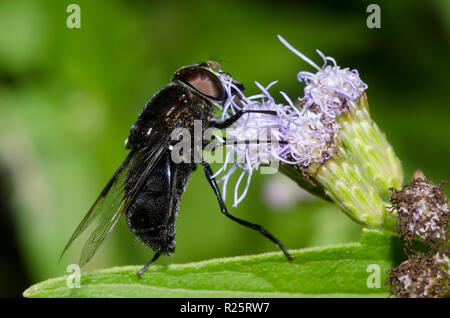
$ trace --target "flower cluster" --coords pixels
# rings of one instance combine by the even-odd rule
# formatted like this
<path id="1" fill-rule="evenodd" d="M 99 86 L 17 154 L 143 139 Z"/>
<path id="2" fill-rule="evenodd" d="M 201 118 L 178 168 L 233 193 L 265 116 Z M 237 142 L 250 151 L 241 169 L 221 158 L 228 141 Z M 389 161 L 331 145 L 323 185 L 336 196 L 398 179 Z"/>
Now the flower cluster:
<path id="1" fill-rule="evenodd" d="M 387 280 L 390 286 L 390 294 L 401 297 L 412 298 L 437 298 L 446 296 L 449 291 L 450 282 L 449 267 L 448 250 L 435 253 L 417 253 L 411 256 L 397 267 L 391 270 Z"/>
<path id="2" fill-rule="evenodd" d="M 239 90 L 240 99 L 231 98 L 225 103 L 222 120 L 241 110 L 254 110 L 273 111 L 277 115 L 264 113 L 250 113 L 243 116 L 236 122 L 233 128 L 227 129 L 227 136 L 232 140 L 246 140 L 250 143 L 228 145 L 228 150 L 223 167 L 217 172 L 215 176 L 226 170 L 228 165 L 233 165 L 218 182 L 224 182 L 223 196 L 226 197 L 226 186 L 230 177 L 239 167 L 242 171 L 236 184 L 234 194 L 234 206 L 240 203 L 247 193 L 253 171 L 258 169 L 262 165 L 269 165 L 274 161 L 292 165 L 300 165 L 306 167 L 313 163 L 322 163 L 332 155 L 334 150 L 334 141 L 338 132 L 339 124 L 324 120 L 324 116 L 318 113 L 309 111 L 305 108 L 299 110 L 292 102 L 287 95 L 281 92 L 288 105 L 277 103 L 269 92 L 269 88 L 277 82 L 273 82 L 266 87 L 256 82 L 262 94 L 247 97 Z M 239 187 L 245 174 L 248 174 L 246 186 L 242 194 L 238 194 Z M 225 85 L 229 91 L 232 84 L 228 80 Z M 220 136 L 215 137 L 220 140 Z"/>
<path id="3" fill-rule="evenodd" d="M 257 86 L 261 89 L 261 94 L 249 97 L 244 96 L 240 91 L 239 106 L 233 98 L 225 104 L 225 110 L 229 108 L 232 115 L 240 109 L 247 110 L 268 110 L 276 112 L 277 115 L 261 113 L 249 113 L 240 118 L 231 129 L 226 129 L 227 136 L 234 140 L 246 140 L 251 142 L 244 144 L 227 145 L 229 151 L 225 159 L 223 167 L 217 172 L 216 176 L 227 169 L 228 164 L 233 165 L 219 181 L 224 181 L 224 198 L 226 195 L 226 186 L 230 177 L 237 168 L 243 169 L 235 187 L 234 206 L 240 203 L 247 193 L 253 171 L 258 169 L 262 165 L 269 165 L 274 161 L 290 165 L 299 165 L 306 168 L 313 163 L 322 163 L 333 155 L 335 146 L 335 141 L 340 125 L 334 122 L 326 120 L 322 114 L 316 112 L 308 111 L 305 106 L 301 111 L 295 106 L 286 94 L 281 93 L 287 101 L 287 105 L 277 103 L 267 90 L 277 82 L 274 82 L 265 87 L 256 82 Z M 238 194 L 239 187 L 245 174 L 248 174 L 246 187 L 241 195 Z"/>
<path id="4" fill-rule="evenodd" d="M 442 242 L 448 242 L 447 228 L 450 217 L 450 204 L 443 191 L 443 183 L 436 185 L 424 178 L 414 178 L 413 181 L 403 186 L 401 190 L 397 190 L 391 187 L 392 195 L 390 198 L 392 205 L 391 209 L 397 211 L 397 219 L 396 228 L 400 237 L 410 245 L 413 238 L 416 237 L 429 244 L 430 247 L 435 247 Z"/>
<path id="5" fill-rule="evenodd" d="M 254 143 L 227 146 L 229 151 L 222 167 L 215 176 L 227 171 L 218 182 L 224 182 L 223 193 L 224 198 L 229 178 L 238 169 L 242 170 L 235 187 L 234 196 L 234 206 L 240 203 L 244 198 L 248 190 L 253 171 L 258 169 L 262 165 L 268 165 L 274 160 L 286 165 L 293 165 L 305 169 L 314 164 L 321 165 L 335 154 L 337 145 L 336 140 L 339 133 L 340 124 L 335 120 L 336 116 L 346 111 L 349 106 L 356 107 L 355 101 L 360 97 L 368 86 L 360 80 L 357 72 L 339 68 L 333 58 L 324 55 L 318 51 L 324 62 L 323 67 L 320 68 L 293 48 L 280 37 L 285 44 L 312 65 L 318 69 L 318 73 L 300 72 L 297 77 L 306 84 L 304 97 L 299 99 L 298 105 L 294 105 L 292 101 L 284 92 L 280 92 L 286 103 L 282 104 L 276 102 L 269 92 L 269 88 L 273 86 L 277 81 L 270 83 L 266 88 L 255 82 L 262 93 L 247 98 L 230 80 L 223 79 L 223 83 L 228 93 L 228 98 L 224 105 L 222 120 L 226 119 L 241 110 L 268 110 L 275 111 L 277 115 L 252 113 L 245 115 L 235 123 L 233 128 L 227 130 L 227 136 L 234 140 L 259 141 Z M 239 188 L 245 174 L 249 175 L 243 192 L 239 195 Z M 240 98 L 236 98 L 231 94 L 232 90 L 237 91 Z M 333 61 L 333 66 L 327 65 L 328 61 Z"/>
<path id="6" fill-rule="evenodd" d="M 221 78 L 228 93 L 228 98 L 224 105 L 222 120 L 229 118 L 238 112 L 247 111 L 227 132 L 227 141 L 249 141 L 245 143 L 227 144 L 227 153 L 225 163 L 215 176 L 224 175 L 218 180 L 223 183 L 223 196 L 226 197 L 226 191 L 230 178 L 236 171 L 241 171 L 234 189 L 234 206 L 238 205 L 244 198 L 249 188 L 253 172 L 261 167 L 275 162 L 280 165 L 280 171 L 286 174 L 307 191 L 337 203 L 345 213 L 357 222 L 368 226 L 375 227 L 383 223 L 386 209 L 383 199 L 389 187 L 401 185 L 403 177 L 400 162 L 384 135 L 370 117 L 366 94 L 367 85 L 361 80 L 357 71 L 339 67 L 334 59 L 317 51 L 323 62 L 322 68 L 318 66 L 279 36 L 280 41 L 290 50 L 316 69 L 315 73 L 302 71 L 297 74 L 297 79 L 305 84 L 303 95 L 294 102 L 284 92 L 280 92 L 284 99 L 283 103 L 277 103 L 268 91 L 276 82 L 265 87 L 257 83 L 261 93 L 248 97 L 234 85 L 231 78 Z M 240 186 L 247 174 L 244 190 L 240 193 Z M 258 110 L 267 112 L 258 114 Z"/>

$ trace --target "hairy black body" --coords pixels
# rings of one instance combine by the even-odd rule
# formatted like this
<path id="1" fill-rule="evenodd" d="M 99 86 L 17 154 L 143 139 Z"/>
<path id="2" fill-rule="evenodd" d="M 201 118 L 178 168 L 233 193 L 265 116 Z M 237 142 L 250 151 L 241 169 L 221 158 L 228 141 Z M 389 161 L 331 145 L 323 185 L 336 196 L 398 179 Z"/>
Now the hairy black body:
<path id="1" fill-rule="evenodd" d="M 179 208 L 179 203 L 191 173 L 196 168 L 194 163 L 181 163 L 175 164 L 171 159 L 171 154 L 168 148 L 159 161 L 132 203 L 126 213 L 128 227 L 140 240 L 157 252 L 170 255 L 175 251 L 175 236 L 176 230 L 175 223 Z M 200 120 L 204 129 L 210 128 L 214 114 L 213 103 L 181 82 L 176 82 L 170 84 L 158 92 L 149 100 L 130 131 L 126 146 L 129 149 L 139 150 L 147 146 L 153 137 L 152 133 L 170 135 L 176 128 L 186 128 L 194 137 L 194 120 Z M 133 157 L 130 163 L 130 171 L 127 175 L 127 181 L 135 176 L 145 163 L 142 157 L 146 153 Z M 125 184 L 132 184 L 130 181 Z"/>

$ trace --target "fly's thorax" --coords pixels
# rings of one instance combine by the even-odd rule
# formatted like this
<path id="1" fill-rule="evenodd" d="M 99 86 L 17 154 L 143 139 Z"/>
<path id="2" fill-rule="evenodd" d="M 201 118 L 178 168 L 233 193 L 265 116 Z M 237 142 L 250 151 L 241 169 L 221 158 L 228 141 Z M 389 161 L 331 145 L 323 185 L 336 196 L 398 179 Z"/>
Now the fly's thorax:
<path id="1" fill-rule="evenodd" d="M 171 83 L 158 92 L 149 100 L 131 128 L 126 144 L 127 149 L 139 149 L 146 146 L 148 142 L 157 136 L 160 138 L 169 135 L 176 129 L 186 129 L 192 133 L 194 130 L 194 124 L 196 120 L 200 121 L 204 127 L 209 126 L 214 114 L 212 102 L 194 90 L 181 83 Z"/>

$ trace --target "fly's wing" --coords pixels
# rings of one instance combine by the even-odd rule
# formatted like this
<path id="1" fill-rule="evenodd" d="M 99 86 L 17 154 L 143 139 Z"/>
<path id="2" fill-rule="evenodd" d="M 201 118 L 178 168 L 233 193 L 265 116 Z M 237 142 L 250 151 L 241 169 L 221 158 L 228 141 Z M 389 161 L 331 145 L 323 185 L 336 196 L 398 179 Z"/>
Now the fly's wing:
<path id="1" fill-rule="evenodd" d="M 131 151 L 124 161 L 116 171 L 85 216 L 72 235 L 61 254 L 60 259 L 76 238 L 95 220 L 104 215 L 108 215 L 113 212 L 117 212 L 117 207 L 120 196 L 118 195 L 124 187 L 123 181 L 130 162 L 137 151 Z"/>
<path id="2" fill-rule="evenodd" d="M 79 264 L 81 266 L 85 265 L 93 256 L 100 246 L 113 230 L 120 218 L 127 210 L 134 198 L 169 145 L 171 135 L 163 136 L 155 134 L 147 146 L 139 150 L 132 150 L 124 161 L 114 174 L 84 218 L 76 229 L 63 250 L 61 257 L 70 246 L 75 239 L 95 221 L 100 220 L 98 225 L 93 231 L 84 245 Z M 130 170 L 132 159 L 139 156 L 144 162 L 139 169 L 135 171 L 131 169 Z"/>

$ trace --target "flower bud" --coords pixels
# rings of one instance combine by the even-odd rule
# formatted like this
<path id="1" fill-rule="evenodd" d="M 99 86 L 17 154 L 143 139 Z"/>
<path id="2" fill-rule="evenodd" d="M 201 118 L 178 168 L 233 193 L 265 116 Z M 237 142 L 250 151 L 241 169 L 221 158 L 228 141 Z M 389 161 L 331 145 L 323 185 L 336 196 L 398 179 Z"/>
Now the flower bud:
<path id="1" fill-rule="evenodd" d="M 355 158 L 356 163 L 363 169 L 368 178 L 375 186 L 382 196 L 386 196 L 390 194 L 389 187 L 400 187 L 403 181 L 403 174 L 401 164 L 392 147 L 387 140 L 384 133 L 379 129 L 377 125 L 370 117 L 366 93 L 363 93 L 354 103 L 356 107 L 350 107 L 348 111 L 337 117 L 337 121 L 341 124 L 342 128 L 339 136 L 349 155 Z"/>
<path id="2" fill-rule="evenodd" d="M 304 96 L 299 99 L 301 106 L 321 115 L 323 121 L 336 123 L 340 128 L 335 143 L 335 153 L 321 165 L 312 165 L 307 168 L 307 174 L 314 180 L 318 181 L 319 187 L 323 187 L 325 194 L 332 198 L 351 218 L 364 225 L 375 227 L 381 225 L 384 221 L 386 211 L 383 199 L 389 192 L 389 187 L 401 185 L 403 179 L 401 165 L 392 148 L 379 128 L 370 117 L 366 94 L 367 85 L 361 80 L 356 70 L 343 69 L 339 67 L 334 59 L 317 51 L 324 61 L 322 68 L 318 66 L 279 36 L 280 41 L 289 49 L 316 69 L 317 73 L 303 72 L 298 72 L 298 80 L 305 82 Z M 332 65 L 327 64 L 331 61 Z"/>

